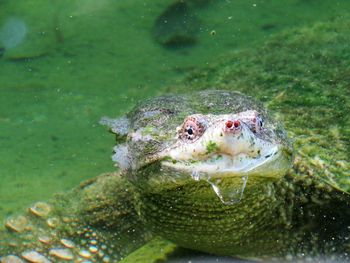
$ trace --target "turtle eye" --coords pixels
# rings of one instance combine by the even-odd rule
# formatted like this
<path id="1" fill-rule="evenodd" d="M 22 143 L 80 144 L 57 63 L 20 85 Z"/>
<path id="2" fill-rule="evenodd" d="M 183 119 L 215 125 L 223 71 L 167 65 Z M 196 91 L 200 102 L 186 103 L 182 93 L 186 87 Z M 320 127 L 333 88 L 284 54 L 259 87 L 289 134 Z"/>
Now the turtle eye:
<path id="1" fill-rule="evenodd" d="M 199 138 L 204 132 L 206 130 L 207 124 L 205 120 L 199 116 L 194 115 L 187 118 L 186 118 L 179 132 L 179 138 L 180 138 L 185 141 L 189 142 L 193 142 Z"/>

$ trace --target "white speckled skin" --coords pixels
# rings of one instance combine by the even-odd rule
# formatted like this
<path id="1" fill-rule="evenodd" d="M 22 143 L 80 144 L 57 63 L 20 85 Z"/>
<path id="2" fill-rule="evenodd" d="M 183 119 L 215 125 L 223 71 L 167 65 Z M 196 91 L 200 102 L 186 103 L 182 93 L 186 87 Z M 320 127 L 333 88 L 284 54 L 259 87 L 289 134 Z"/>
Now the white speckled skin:
<path id="1" fill-rule="evenodd" d="M 264 131 L 260 127 L 258 131 L 252 129 L 253 119 L 258 118 L 258 112 L 251 110 L 247 111 L 235 114 L 209 115 L 194 115 L 198 118 L 205 121 L 206 128 L 204 132 L 193 141 L 185 140 L 180 136 L 173 146 L 163 152 L 163 157 L 171 157 L 171 162 L 167 161 L 163 162 L 163 164 L 179 169 L 186 170 L 194 170 L 211 174 L 216 174 L 223 173 L 227 176 L 230 172 L 234 175 L 247 173 L 255 169 L 261 165 L 267 165 L 279 151 L 279 144 L 265 139 L 260 136 Z M 235 121 L 238 123 L 239 127 L 227 127 L 226 124 Z M 277 173 L 284 173 L 288 167 L 286 167 Z M 181 125 L 177 130 L 182 133 Z M 273 174 L 270 169 L 269 174 Z M 192 116 L 187 118 L 193 118 Z"/>

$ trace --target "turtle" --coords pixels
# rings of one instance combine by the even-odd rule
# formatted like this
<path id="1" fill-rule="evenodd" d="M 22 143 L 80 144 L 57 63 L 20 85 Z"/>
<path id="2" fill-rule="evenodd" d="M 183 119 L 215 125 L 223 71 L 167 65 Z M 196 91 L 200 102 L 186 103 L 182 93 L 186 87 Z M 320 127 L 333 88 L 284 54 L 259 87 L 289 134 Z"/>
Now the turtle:
<path id="1" fill-rule="evenodd" d="M 123 118 L 102 120 L 116 136 L 113 158 L 118 164 L 119 170 L 104 174 L 84 182 L 71 191 L 57 195 L 48 202 L 38 202 L 29 207 L 27 212 L 7 219 L 5 223 L 7 230 L 0 230 L 0 262 L 50 262 L 58 261 L 117 262 L 154 262 L 180 252 L 180 246 L 218 255 L 227 255 L 262 261 L 307 261 L 318 260 L 349 261 L 349 196 L 350 190 L 349 169 L 349 119 L 347 114 L 349 107 L 349 17 L 345 15 L 331 21 L 318 23 L 299 29 L 290 29 L 276 35 L 255 49 L 249 48 L 226 54 L 204 69 L 194 69 L 179 86 L 173 85 L 170 90 L 186 94 L 161 97 L 143 102 Z M 200 145 L 200 137 L 206 138 L 222 117 L 221 130 L 235 136 L 246 132 L 258 146 L 266 146 L 267 163 L 260 162 L 254 145 L 243 144 L 241 149 L 251 149 L 251 159 L 242 162 L 236 159 L 238 176 L 221 179 L 215 176 L 210 176 L 201 169 L 192 169 L 201 162 L 211 169 L 213 162 L 202 162 L 208 154 L 216 154 L 222 168 L 226 164 L 224 155 L 218 156 L 222 140 L 208 142 L 200 155 L 186 163 L 184 159 L 193 145 Z M 188 89 L 201 90 L 214 87 L 219 90 L 188 93 Z M 170 178 L 164 174 L 178 168 L 182 170 Z M 251 172 L 244 164 L 249 161 L 254 168 Z M 265 176 L 258 177 L 255 170 Z M 258 101 L 268 107 L 268 112 Z"/>
<path id="2" fill-rule="evenodd" d="M 181 247 L 218 255 L 226 255 L 255 260 L 289 260 L 335 256 L 343 260 L 349 260 L 347 255 L 350 234 L 349 195 L 315 177 L 296 174 L 300 161 L 293 161 L 293 145 L 281 123 L 254 98 L 235 91 L 210 89 L 191 93 L 167 95 L 146 100 L 140 103 L 126 116 L 114 119 L 103 117 L 100 124 L 107 125 L 116 138 L 112 158 L 118 168 L 116 172 L 107 173 L 85 182 L 70 192 L 58 195 L 49 202 L 38 202 L 29 208 L 27 213 L 10 218 L 5 223 L 7 230 L 1 232 L 0 250 L 1 262 L 86 262 L 147 262 L 147 246 L 153 248 L 159 255 L 173 251 L 173 243 Z M 142 251 L 141 256 L 136 253 Z"/>

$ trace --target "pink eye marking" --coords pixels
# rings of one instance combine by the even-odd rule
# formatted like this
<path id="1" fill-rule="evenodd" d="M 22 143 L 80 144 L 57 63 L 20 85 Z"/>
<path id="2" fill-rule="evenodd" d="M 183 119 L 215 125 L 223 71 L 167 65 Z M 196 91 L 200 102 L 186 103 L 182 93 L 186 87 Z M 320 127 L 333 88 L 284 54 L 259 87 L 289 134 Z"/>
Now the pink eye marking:
<path id="1" fill-rule="evenodd" d="M 249 127 L 251 131 L 255 133 L 259 133 L 263 132 L 263 120 L 259 113 L 257 111 L 253 110 L 249 110 L 244 112 L 239 113 L 239 119 L 243 122 Z"/>
<path id="2" fill-rule="evenodd" d="M 227 120 L 223 129 L 224 132 L 232 134 L 238 134 L 240 133 L 242 129 L 240 120 L 239 119 L 236 119 L 232 120 Z"/>
<path id="3" fill-rule="evenodd" d="M 188 142 L 193 142 L 199 138 L 204 132 L 206 129 L 206 121 L 201 116 L 193 115 L 195 116 L 190 116 L 186 118 L 179 133 L 179 138 L 180 138 Z"/>

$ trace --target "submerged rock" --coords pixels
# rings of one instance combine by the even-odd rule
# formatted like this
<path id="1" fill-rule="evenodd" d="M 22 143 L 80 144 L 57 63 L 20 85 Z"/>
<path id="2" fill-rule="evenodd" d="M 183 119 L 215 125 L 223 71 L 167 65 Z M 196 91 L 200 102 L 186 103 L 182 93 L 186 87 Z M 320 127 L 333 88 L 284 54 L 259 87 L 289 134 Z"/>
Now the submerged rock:
<path id="1" fill-rule="evenodd" d="M 199 30 L 199 21 L 192 7 L 186 2 L 178 1 L 171 5 L 161 14 L 159 16 L 156 20 L 154 25 L 153 32 L 154 39 L 163 46 L 168 47 L 175 48 L 189 46 L 195 44 L 197 41 L 197 34 Z"/>

